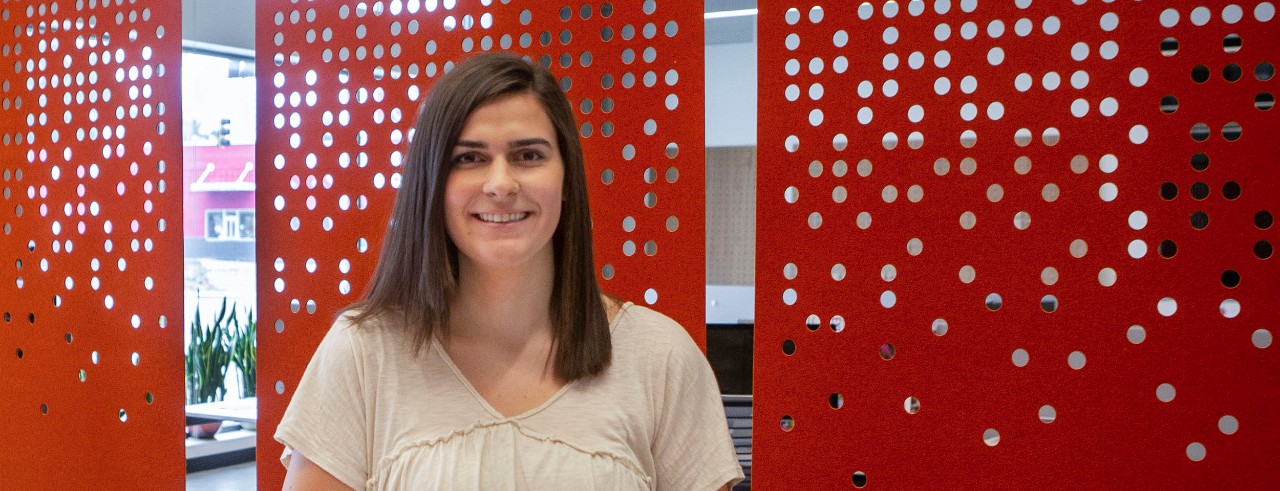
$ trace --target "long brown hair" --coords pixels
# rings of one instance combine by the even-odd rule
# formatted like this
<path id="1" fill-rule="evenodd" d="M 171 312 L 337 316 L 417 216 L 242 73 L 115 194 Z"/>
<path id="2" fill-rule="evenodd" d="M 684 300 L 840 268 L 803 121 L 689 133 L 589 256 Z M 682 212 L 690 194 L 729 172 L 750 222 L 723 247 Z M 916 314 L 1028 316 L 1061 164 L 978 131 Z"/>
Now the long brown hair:
<path id="1" fill-rule="evenodd" d="M 541 102 L 554 127 L 565 170 L 563 187 L 565 199 L 554 238 L 555 275 L 551 300 L 555 374 L 568 381 L 600 374 L 611 361 L 611 342 L 607 316 L 594 273 L 590 220 L 583 155 L 571 106 L 551 73 L 517 56 L 504 53 L 485 53 L 463 61 L 434 84 L 420 111 L 411 137 L 402 181 L 374 276 L 362 300 L 349 307 L 356 325 L 372 318 L 402 322 L 406 328 L 415 330 L 414 341 L 418 350 L 430 342 L 434 329 L 448 330 L 449 303 L 458 286 L 458 251 L 446 232 L 443 201 L 450 168 L 448 162 L 466 119 L 477 107 L 504 94 L 531 93 Z"/>

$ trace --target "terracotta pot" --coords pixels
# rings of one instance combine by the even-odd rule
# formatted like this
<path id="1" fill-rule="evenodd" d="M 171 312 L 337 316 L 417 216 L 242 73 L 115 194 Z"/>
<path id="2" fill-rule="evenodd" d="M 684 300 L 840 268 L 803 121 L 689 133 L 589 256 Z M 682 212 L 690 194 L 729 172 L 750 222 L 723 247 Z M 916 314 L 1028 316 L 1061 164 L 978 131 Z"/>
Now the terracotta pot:
<path id="1" fill-rule="evenodd" d="M 189 436 L 205 439 L 213 439 L 223 423 L 220 421 L 214 422 L 187 426 L 187 431 Z"/>

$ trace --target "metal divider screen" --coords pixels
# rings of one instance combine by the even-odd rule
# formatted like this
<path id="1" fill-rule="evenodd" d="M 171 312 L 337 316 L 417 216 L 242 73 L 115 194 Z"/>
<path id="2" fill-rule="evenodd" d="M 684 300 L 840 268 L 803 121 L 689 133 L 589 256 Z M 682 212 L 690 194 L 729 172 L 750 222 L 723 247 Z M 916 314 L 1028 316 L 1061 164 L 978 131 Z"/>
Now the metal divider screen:
<path id="1" fill-rule="evenodd" d="M 1274 3 L 1267 1 L 1189 3 L 1108 1 L 914 0 L 853 3 L 759 2 L 759 149 L 754 481 L 763 488 L 920 487 L 1262 487 L 1278 478 L 1280 360 L 1273 344 L 1280 279 L 1274 255 L 1280 176 L 1271 168 L 1280 146 L 1274 101 L 1280 47 Z"/>
<path id="2" fill-rule="evenodd" d="M 0 489 L 177 488 L 183 484 L 182 228 L 180 86 L 180 17 L 177 3 L 148 0 L 0 1 L 0 316 L 0 443 Z"/>
<path id="3" fill-rule="evenodd" d="M 704 338 L 703 126 L 702 49 L 703 36 L 700 4 L 679 2 L 528 2 L 496 0 L 473 2 L 436 1 L 310 2 L 271 0 L 258 2 L 257 51 L 259 81 L 258 218 L 259 303 L 261 316 L 259 395 L 259 485 L 264 488 L 278 488 L 285 472 L 277 460 L 282 449 L 271 436 L 310 357 L 340 308 L 357 301 L 374 267 L 400 175 L 410 130 L 431 83 L 465 57 L 485 51 L 512 51 L 548 67 L 559 78 L 574 107 L 586 158 L 598 277 L 604 290 L 667 314 L 685 326 L 700 344 Z"/>

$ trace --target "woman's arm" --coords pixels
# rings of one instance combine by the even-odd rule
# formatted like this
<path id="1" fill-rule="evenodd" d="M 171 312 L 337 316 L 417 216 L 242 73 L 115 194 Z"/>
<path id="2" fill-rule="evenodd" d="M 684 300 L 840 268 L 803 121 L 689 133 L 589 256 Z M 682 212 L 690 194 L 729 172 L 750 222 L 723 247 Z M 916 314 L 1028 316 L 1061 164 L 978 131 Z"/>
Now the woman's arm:
<path id="1" fill-rule="evenodd" d="M 352 489 L 344 484 L 334 476 L 306 458 L 303 454 L 295 450 L 291 455 L 286 477 L 282 489 L 288 491 L 296 490 L 301 491 L 321 490 L 348 491 Z"/>

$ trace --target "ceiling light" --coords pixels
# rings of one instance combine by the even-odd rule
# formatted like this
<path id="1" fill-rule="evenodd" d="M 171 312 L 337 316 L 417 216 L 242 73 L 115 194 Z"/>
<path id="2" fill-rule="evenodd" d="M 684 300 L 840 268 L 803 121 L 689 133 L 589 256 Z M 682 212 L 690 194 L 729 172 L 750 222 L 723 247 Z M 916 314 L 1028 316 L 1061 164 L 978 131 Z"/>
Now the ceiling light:
<path id="1" fill-rule="evenodd" d="M 751 9 L 745 9 L 708 12 L 704 13 L 704 19 L 709 20 L 714 19 L 749 16 L 754 16 L 758 14 L 758 9 L 753 8 Z"/>

